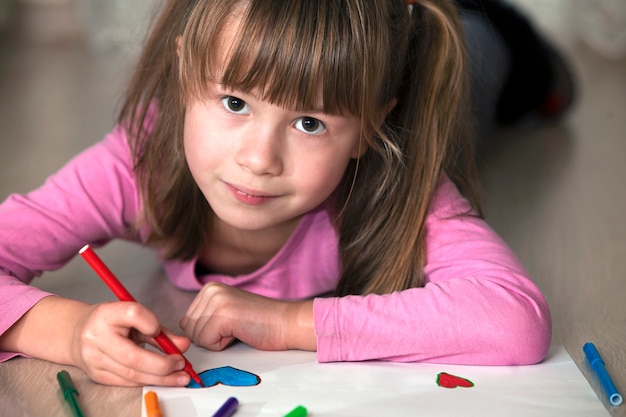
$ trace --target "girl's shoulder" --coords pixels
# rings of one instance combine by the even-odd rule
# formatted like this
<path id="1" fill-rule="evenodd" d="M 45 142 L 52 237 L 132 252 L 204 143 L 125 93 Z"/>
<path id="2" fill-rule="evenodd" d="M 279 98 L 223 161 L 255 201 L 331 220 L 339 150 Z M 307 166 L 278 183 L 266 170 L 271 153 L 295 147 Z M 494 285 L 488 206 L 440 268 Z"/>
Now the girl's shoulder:
<path id="1" fill-rule="evenodd" d="M 476 215 L 477 213 L 473 209 L 469 200 L 464 197 L 451 179 L 446 174 L 442 174 L 431 204 L 430 214 L 440 218 L 446 218 L 466 214 Z"/>

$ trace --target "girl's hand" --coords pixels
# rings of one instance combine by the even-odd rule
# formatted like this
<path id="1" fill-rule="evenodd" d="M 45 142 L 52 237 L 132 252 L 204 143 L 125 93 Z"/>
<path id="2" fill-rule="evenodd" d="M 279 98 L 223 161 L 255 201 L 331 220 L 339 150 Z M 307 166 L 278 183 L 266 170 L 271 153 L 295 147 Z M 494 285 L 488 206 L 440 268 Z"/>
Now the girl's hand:
<path id="1" fill-rule="evenodd" d="M 97 382 L 108 385 L 128 386 L 151 385 L 184 386 L 189 383 L 189 376 L 183 371 L 184 361 L 180 355 L 169 355 L 144 349 L 140 344 L 146 342 L 158 347 L 152 338 L 160 332 L 161 328 L 157 317 L 142 305 L 132 302 L 112 302 L 93 306 L 79 321 L 74 331 L 71 343 L 71 349 L 75 364 L 85 371 L 90 378 Z M 187 338 L 165 332 L 182 352 L 189 348 L 190 342 Z"/>
<path id="2" fill-rule="evenodd" d="M 203 287 L 181 320 L 180 325 L 186 335 L 194 342 L 211 350 L 222 350 L 237 339 L 253 347 L 263 350 L 279 350 L 298 349 L 316 351 L 316 338 L 314 333 L 312 301 L 289 302 L 276 300 L 251 293 L 225 285 L 216 283 L 209 283 Z"/>

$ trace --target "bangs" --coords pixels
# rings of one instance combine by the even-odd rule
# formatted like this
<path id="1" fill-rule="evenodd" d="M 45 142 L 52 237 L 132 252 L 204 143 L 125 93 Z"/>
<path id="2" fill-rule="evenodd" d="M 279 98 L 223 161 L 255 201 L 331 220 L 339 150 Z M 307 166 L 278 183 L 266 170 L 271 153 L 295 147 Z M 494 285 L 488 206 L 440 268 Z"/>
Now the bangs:
<path id="1" fill-rule="evenodd" d="M 181 84 L 186 97 L 203 98 L 208 82 L 217 82 L 228 88 L 256 94 L 262 99 L 283 107 L 303 111 L 320 110 L 327 114 L 348 115 L 361 115 L 376 103 L 367 103 L 368 97 L 378 96 L 378 92 L 366 94 L 367 89 L 379 88 L 383 71 L 379 71 L 372 53 L 367 54 L 365 46 L 380 43 L 379 39 L 365 39 L 364 23 L 354 19 L 362 15 L 363 10 L 353 10 L 355 5 L 339 0 L 258 1 L 250 0 L 214 0 L 199 2 L 191 14 L 182 37 L 180 70 Z M 371 38 L 376 35 L 369 31 Z"/>

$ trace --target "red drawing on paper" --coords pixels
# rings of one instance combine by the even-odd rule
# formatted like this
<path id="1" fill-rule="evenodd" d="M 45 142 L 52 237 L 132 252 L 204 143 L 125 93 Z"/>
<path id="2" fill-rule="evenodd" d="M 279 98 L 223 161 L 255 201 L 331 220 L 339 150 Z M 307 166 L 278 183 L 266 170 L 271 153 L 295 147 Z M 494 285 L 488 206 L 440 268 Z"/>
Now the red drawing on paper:
<path id="1" fill-rule="evenodd" d="M 457 376 L 443 372 L 442 372 L 437 375 L 436 383 L 440 386 L 447 388 L 454 388 L 459 387 L 470 388 L 474 386 L 474 383 L 468 379 Z"/>

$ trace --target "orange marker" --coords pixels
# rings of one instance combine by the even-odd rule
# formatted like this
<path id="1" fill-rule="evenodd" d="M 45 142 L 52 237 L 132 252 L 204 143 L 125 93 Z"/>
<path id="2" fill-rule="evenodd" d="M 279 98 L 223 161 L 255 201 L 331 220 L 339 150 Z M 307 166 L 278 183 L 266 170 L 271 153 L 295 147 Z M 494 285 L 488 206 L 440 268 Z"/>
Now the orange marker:
<path id="1" fill-rule="evenodd" d="M 137 302 L 134 298 L 97 255 L 89 245 L 85 245 L 79 252 L 79 253 L 118 298 L 121 301 Z M 185 357 L 182 353 L 162 330 L 155 338 L 156 341 L 166 354 L 180 354 L 183 358 L 185 362 L 184 370 L 190 375 L 192 379 L 202 387 L 206 387 L 205 386 L 197 373 L 193 370 L 192 365 Z"/>
<path id="2" fill-rule="evenodd" d="M 158 398 L 156 393 L 152 391 L 148 391 L 144 396 L 145 403 L 147 415 L 149 417 L 163 417 L 160 408 Z"/>

